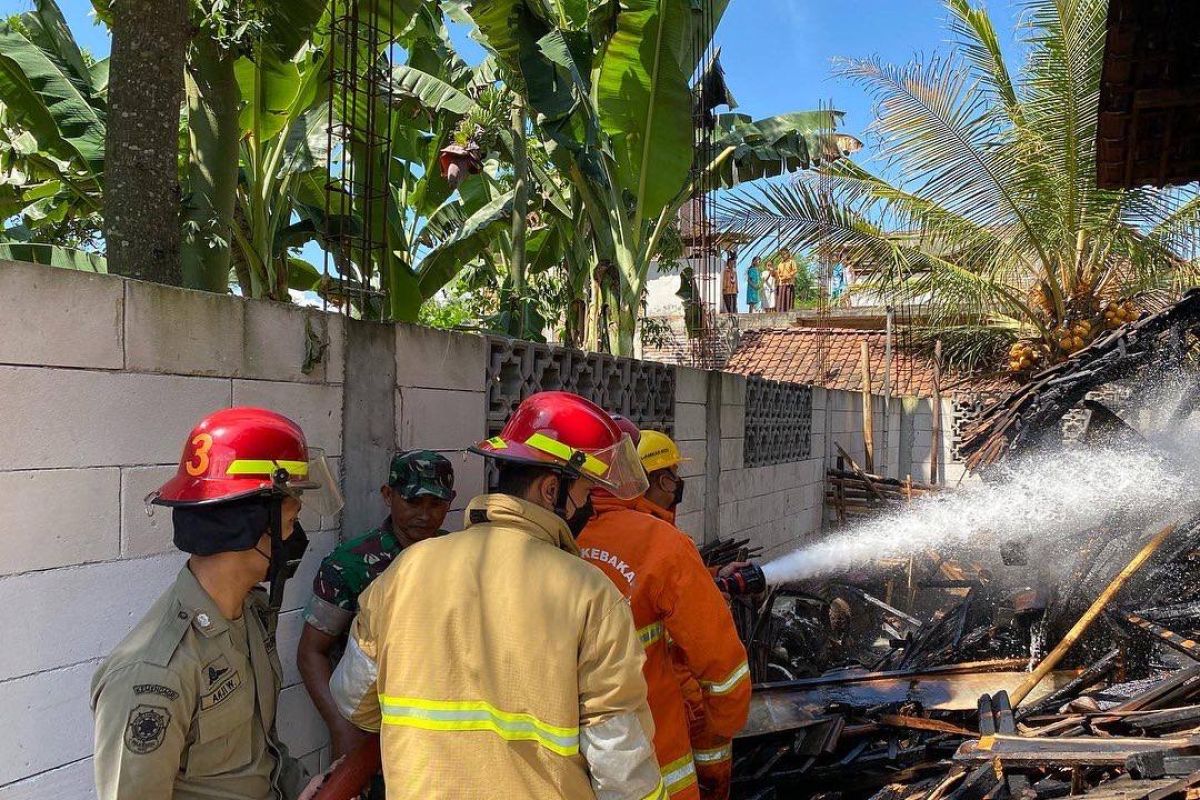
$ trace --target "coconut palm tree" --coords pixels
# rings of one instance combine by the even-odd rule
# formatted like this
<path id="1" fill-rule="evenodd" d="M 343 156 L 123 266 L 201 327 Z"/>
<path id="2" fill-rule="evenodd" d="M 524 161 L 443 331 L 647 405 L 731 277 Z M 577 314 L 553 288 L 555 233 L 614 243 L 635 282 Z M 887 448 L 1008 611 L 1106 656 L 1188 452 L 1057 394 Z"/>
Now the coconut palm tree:
<path id="1" fill-rule="evenodd" d="M 769 185 L 738 192 L 724 204 L 724 225 L 757 236 L 781 236 L 784 244 L 846 253 L 852 263 L 871 267 L 865 288 L 897 304 L 926 303 L 933 331 L 977 362 L 1011 344 L 1009 369 L 1027 373 L 1078 350 L 1107 327 L 1115 327 L 1158 298 L 1195 282 L 1197 265 L 1183 256 L 1196 236 L 1200 202 L 1195 191 L 1144 189 L 1105 192 L 1096 186 L 1095 144 L 1098 100 L 1108 4 L 1105 0 L 1026 0 L 1020 33 L 1027 56 L 1021 70 L 1010 70 L 988 12 L 966 0 L 946 0 L 954 52 L 897 67 L 872 59 L 840 61 L 836 73 L 870 90 L 878 106 L 873 128 L 890 180 L 847 160 L 835 161 L 786 185 Z"/>

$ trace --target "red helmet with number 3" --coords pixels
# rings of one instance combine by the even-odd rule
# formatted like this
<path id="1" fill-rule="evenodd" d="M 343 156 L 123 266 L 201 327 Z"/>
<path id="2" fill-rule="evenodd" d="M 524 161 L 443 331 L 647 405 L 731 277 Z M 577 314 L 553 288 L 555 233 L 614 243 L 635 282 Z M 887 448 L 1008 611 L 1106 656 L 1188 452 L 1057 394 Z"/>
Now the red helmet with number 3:
<path id="1" fill-rule="evenodd" d="M 234 407 L 215 412 L 203 418 L 187 437 L 176 475 L 150 496 L 152 502 L 169 506 L 196 506 L 220 503 L 260 495 L 280 494 L 303 498 L 304 504 L 322 514 L 332 516 L 341 506 L 340 493 L 321 451 L 308 446 L 301 428 L 287 417 L 270 410 L 248 407 Z"/>
<path id="2" fill-rule="evenodd" d="M 632 441 L 603 409 L 581 396 L 561 391 L 549 391 L 535 394 L 523 400 L 510 417 L 499 435 L 473 446 L 470 450 L 486 457 L 548 467 L 589 479 L 619 498 L 631 499 L 643 493 L 648 485 Z"/>

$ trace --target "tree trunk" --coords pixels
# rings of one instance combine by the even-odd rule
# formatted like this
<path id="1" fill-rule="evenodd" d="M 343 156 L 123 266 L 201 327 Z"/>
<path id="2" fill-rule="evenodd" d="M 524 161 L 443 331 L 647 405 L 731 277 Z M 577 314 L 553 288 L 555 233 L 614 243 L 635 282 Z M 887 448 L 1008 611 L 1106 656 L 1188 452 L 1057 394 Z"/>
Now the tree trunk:
<path id="1" fill-rule="evenodd" d="M 108 93 L 108 118 L 105 149 L 104 231 L 108 271 L 134 278 L 175 285 L 181 284 L 178 160 L 178 131 L 183 88 L 185 54 L 190 33 L 186 0 L 122 0 L 113 4 L 111 66 Z"/>
<path id="2" fill-rule="evenodd" d="M 528 167 L 525 147 L 526 123 L 525 111 L 520 98 L 515 98 L 512 106 L 511 120 L 513 138 L 513 160 L 514 200 L 511 221 L 511 242 L 510 273 L 513 295 L 516 302 L 510 325 L 510 334 L 523 338 L 529 335 L 528 326 L 528 306 L 530 301 L 526 294 L 525 275 L 526 237 L 526 218 L 528 202 Z"/>
<path id="3" fill-rule="evenodd" d="M 224 51 L 206 37 L 198 37 L 194 43 L 193 56 L 189 67 L 187 88 L 189 141 L 188 198 L 184 208 L 184 240 L 182 254 L 183 283 L 187 287 L 222 293 L 228 290 L 239 159 L 239 136 L 238 107 L 240 96 L 234 70 L 234 54 Z"/>

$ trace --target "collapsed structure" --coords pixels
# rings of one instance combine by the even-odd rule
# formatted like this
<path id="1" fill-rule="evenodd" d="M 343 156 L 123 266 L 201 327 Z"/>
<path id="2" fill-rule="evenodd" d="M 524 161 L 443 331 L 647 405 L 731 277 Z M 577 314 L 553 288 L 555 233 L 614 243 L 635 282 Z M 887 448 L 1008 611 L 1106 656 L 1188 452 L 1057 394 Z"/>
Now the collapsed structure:
<path id="1" fill-rule="evenodd" d="M 757 686 L 749 723 L 735 746 L 735 797 L 762 799 L 789 797 L 968 800 L 1086 795 L 1099 800 L 1161 800 L 1200 796 L 1200 518 L 1195 509 L 1178 508 L 1168 526 L 1149 519 L 1114 518 L 1106 525 L 1078 532 L 1071 569 L 1046 569 L 1012 541 L 995 554 L 1009 575 L 1028 576 L 1027 586 L 1000 579 L 991 561 L 954 560 L 935 552 L 884 561 L 861 573 L 776 586 L 762 603 L 734 602 Z M 1182 300 L 1106 335 L 987 409 L 963 441 L 972 467 L 987 481 L 989 466 L 1044 447 L 1145 445 L 1138 424 L 1179 429 L 1200 402 L 1189 353 L 1200 330 L 1200 291 L 1191 291 Z M 847 468 L 829 471 L 827 502 L 837 522 L 894 508 L 937 489 L 865 474 L 851 459 Z M 712 550 L 728 560 L 729 542 Z"/>

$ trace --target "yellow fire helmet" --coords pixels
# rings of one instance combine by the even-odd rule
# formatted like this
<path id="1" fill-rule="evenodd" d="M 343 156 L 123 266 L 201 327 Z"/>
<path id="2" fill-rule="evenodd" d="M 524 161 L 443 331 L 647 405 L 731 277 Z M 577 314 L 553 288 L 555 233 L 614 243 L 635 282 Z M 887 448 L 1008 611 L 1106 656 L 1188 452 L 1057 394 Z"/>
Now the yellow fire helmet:
<path id="1" fill-rule="evenodd" d="M 648 474 L 658 470 L 669 468 L 691 459 L 682 457 L 678 446 L 671 438 L 660 432 L 652 430 L 642 430 L 638 446 L 638 455 L 644 470 Z"/>

